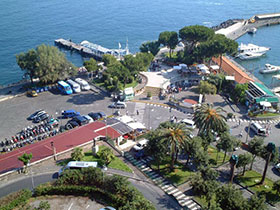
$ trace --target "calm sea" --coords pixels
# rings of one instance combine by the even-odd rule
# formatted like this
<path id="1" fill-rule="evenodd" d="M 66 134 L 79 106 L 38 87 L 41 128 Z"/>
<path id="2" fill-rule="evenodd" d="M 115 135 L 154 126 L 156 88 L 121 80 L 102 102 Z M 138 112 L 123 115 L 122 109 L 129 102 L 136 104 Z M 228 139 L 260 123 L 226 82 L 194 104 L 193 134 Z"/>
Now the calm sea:
<path id="1" fill-rule="evenodd" d="M 152 0 L 140 0 L 136 1 L 126 0 L 107 0 L 103 1 L 89 0 L 78 1 L 74 0 L 50 0 L 46 1 L 30 0 L 0 0 L 0 85 L 7 84 L 19 81 L 22 77 L 22 72 L 19 68 L 16 63 L 15 55 L 19 53 L 35 47 L 42 43 L 53 45 L 55 39 L 61 38 L 70 39 L 76 42 L 80 42 L 86 40 L 110 48 L 117 48 L 119 41 L 124 48 L 127 38 L 129 42 L 129 47 L 132 52 L 136 52 L 142 42 L 157 39 L 160 32 L 167 30 L 178 30 L 186 25 L 200 24 L 208 26 L 214 26 L 228 19 L 235 18 L 249 18 L 255 14 L 277 12 L 275 9 L 279 8 L 279 0 L 233 0 L 229 1 L 225 0 L 215 0 L 211 1 L 201 0 Z M 276 65 L 280 65 L 279 57 L 280 53 L 279 44 L 280 26 L 261 28 L 255 36 L 244 36 L 237 41 L 250 42 L 248 41 L 273 48 L 265 57 L 254 62 L 253 61 L 242 63 L 247 67 L 254 68 L 265 63 L 271 63 Z M 68 59 L 78 66 L 82 64 L 83 60 L 80 55 L 75 53 L 71 54 L 65 50 Z M 271 75 L 264 78 L 265 83 L 270 84 Z"/>

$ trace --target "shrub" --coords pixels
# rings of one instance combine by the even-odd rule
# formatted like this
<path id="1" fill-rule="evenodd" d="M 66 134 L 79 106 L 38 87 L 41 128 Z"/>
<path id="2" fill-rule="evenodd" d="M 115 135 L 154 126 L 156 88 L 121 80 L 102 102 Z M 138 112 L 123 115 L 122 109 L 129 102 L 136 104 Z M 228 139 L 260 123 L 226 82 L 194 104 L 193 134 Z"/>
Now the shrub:
<path id="1" fill-rule="evenodd" d="M 227 113 L 227 118 L 231 119 L 233 117 L 233 113 Z"/>
<path id="2" fill-rule="evenodd" d="M 152 93 L 150 92 L 151 91 L 147 92 L 147 98 L 151 98 L 152 97 Z"/>
<path id="3" fill-rule="evenodd" d="M 14 193 L 10 194 L 7 196 L 1 199 L 1 203 L 0 208 L 2 210 L 11 210 L 16 208 L 16 207 L 25 205 L 30 198 L 31 198 L 32 194 L 32 192 L 30 190 L 24 189 Z"/>
<path id="4" fill-rule="evenodd" d="M 73 152 L 71 154 L 71 159 L 74 161 L 81 161 L 83 159 L 84 155 L 82 148 L 77 148 L 79 147 L 75 148 Z"/>

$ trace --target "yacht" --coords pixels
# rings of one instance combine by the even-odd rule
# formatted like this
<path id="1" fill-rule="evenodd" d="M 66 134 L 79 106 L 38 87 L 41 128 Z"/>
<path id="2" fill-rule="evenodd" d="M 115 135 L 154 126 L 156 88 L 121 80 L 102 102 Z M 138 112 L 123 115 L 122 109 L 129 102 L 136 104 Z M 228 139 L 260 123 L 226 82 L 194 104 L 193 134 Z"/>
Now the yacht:
<path id="1" fill-rule="evenodd" d="M 266 53 L 258 53 L 252 52 L 248 52 L 246 53 L 239 53 L 237 57 L 241 59 L 242 60 L 246 60 L 258 58 L 264 55 Z"/>
<path id="2" fill-rule="evenodd" d="M 249 35 L 250 34 L 255 34 L 257 30 L 258 29 L 254 27 L 248 30 Z"/>
<path id="3" fill-rule="evenodd" d="M 272 73 L 280 71 L 280 66 L 277 66 L 269 64 L 265 64 L 265 68 L 260 70 L 260 73 L 264 73 L 262 74 L 268 73 Z"/>
<path id="4" fill-rule="evenodd" d="M 268 51 L 270 50 L 270 48 L 261 46 L 259 46 L 252 44 L 248 44 L 248 45 L 241 43 L 238 48 L 238 53 L 237 57 L 238 57 L 243 60 L 250 59 L 258 58 L 259 57 L 263 55 Z"/>

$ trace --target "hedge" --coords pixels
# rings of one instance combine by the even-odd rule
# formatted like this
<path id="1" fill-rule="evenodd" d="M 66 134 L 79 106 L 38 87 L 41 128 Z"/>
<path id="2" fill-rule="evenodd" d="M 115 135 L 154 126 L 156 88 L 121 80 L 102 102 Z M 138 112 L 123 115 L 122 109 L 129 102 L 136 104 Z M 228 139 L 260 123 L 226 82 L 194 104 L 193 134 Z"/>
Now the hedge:
<path id="1" fill-rule="evenodd" d="M 0 201 L 0 210 L 11 210 L 16 208 L 16 207 L 25 205 L 30 198 L 31 198 L 32 194 L 32 193 L 30 190 L 24 189 L 17 192 L 10 194 L 2 199 Z"/>

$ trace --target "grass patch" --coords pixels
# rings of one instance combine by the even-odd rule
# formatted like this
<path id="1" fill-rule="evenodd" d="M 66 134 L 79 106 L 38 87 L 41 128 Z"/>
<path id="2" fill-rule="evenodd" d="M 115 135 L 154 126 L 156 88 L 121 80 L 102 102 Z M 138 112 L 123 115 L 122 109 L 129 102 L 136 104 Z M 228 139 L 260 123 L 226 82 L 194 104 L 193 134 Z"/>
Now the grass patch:
<path id="1" fill-rule="evenodd" d="M 115 158 L 108 166 L 110 168 L 121 170 L 123 171 L 132 173 L 133 171 L 120 159 L 116 157 Z M 101 161 L 99 157 L 97 156 L 93 156 L 92 151 L 89 151 L 84 153 L 85 155 L 82 161 L 87 161 L 98 162 L 98 165 L 101 165 Z M 71 158 L 70 158 L 63 160 L 56 164 L 60 166 L 65 166 L 70 160 L 71 162 Z M 105 148 L 107 148 L 103 145 L 99 147 L 99 151 Z"/>
<path id="2" fill-rule="evenodd" d="M 239 181 L 242 185 L 247 187 L 251 190 L 255 192 L 255 193 L 262 194 L 266 197 L 267 202 L 274 204 L 280 201 L 280 196 L 275 192 L 277 191 L 272 190 L 273 184 L 274 182 L 271 180 L 267 178 L 266 177 L 264 184 L 262 185 L 257 184 L 261 181 L 262 177 L 262 175 L 254 171 L 246 171 L 244 176 L 239 175 L 238 177 L 237 175 L 237 181 Z"/>
<path id="3" fill-rule="evenodd" d="M 170 171 L 170 157 L 169 157 L 165 159 L 167 160 L 162 161 L 162 162 L 160 165 L 160 174 L 161 174 L 167 179 L 171 182 L 176 185 L 179 185 L 185 183 L 190 175 L 194 174 L 195 173 L 191 171 L 187 168 L 186 168 L 184 164 L 177 162 L 174 167 L 174 171 Z M 157 170 L 158 168 L 157 164 L 154 161 L 153 163 L 152 161 L 151 166 L 154 170 Z"/>
<path id="4" fill-rule="evenodd" d="M 96 78 L 92 80 L 93 83 L 99 87 L 105 87 L 104 84 L 104 82 L 101 82 L 103 81 L 98 78 Z"/>
<path id="5" fill-rule="evenodd" d="M 219 166 L 223 164 L 224 152 L 218 152 L 218 150 L 215 148 L 211 146 L 209 146 L 208 149 L 208 153 L 210 157 L 210 165 L 214 167 L 217 166 Z M 227 155 L 226 154 L 225 162 L 229 161 L 230 157 Z M 218 160 L 217 158 L 217 154 L 218 153 Z"/>
<path id="6" fill-rule="evenodd" d="M 132 83 L 126 84 L 124 88 L 126 88 L 133 87 L 133 88 L 137 86 L 138 84 L 138 83 L 135 79 Z"/>
<path id="7" fill-rule="evenodd" d="M 261 118 L 272 117 L 279 116 L 279 114 L 277 113 L 272 113 L 269 112 L 265 113 L 258 114 L 254 117 Z"/>
<path id="8" fill-rule="evenodd" d="M 205 206 L 206 206 L 207 208 L 208 204 L 206 200 L 205 196 L 194 196 L 194 200 L 202 206 L 202 207 Z"/>

